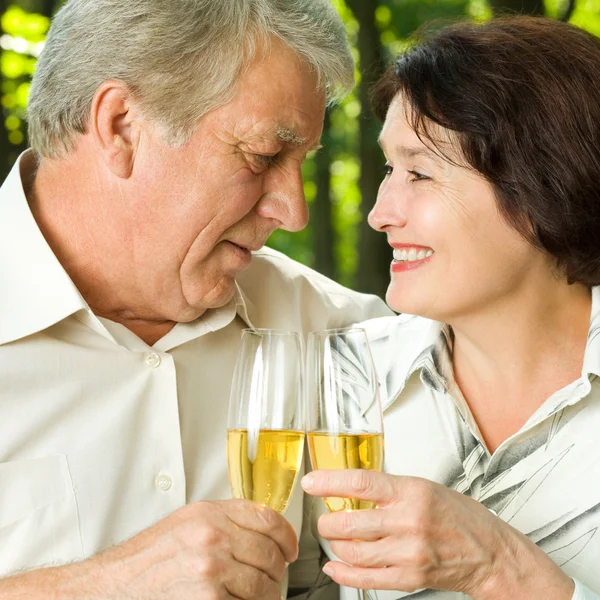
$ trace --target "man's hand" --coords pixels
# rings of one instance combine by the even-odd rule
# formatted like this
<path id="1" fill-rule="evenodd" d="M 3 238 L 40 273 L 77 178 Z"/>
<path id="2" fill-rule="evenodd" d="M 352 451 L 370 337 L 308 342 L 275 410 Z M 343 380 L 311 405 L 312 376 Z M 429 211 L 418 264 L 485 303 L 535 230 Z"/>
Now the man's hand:
<path id="1" fill-rule="evenodd" d="M 199 600 L 280 600 L 279 585 L 285 574 L 286 564 L 297 559 L 297 540 L 293 528 L 285 519 L 270 509 L 248 501 L 230 500 L 213 502 L 202 502 L 188 505 L 123 544 L 85 562 L 71 566 L 34 572 L 12 579 L 0 581 L 0 597 L 5 598 L 48 598 L 48 581 L 57 600 L 85 597 L 89 600 Z"/>
<path id="2" fill-rule="evenodd" d="M 352 497 L 375 502 L 379 509 L 327 514 L 320 518 L 318 525 L 320 535 L 331 542 L 331 550 L 344 562 L 329 562 L 324 569 L 338 584 L 363 589 L 389 589 L 411 592 L 424 588 L 461 592 L 479 600 L 518 599 L 571 600 L 575 584 L 551 559 L 525 536 L 501 520 L 476 501 L 436 483 L 420 478 L 395 476 L 364 470 L 344 470 L 340 471 L 314 471 L 301 481 L 306 493 L 317 496 Z"/>

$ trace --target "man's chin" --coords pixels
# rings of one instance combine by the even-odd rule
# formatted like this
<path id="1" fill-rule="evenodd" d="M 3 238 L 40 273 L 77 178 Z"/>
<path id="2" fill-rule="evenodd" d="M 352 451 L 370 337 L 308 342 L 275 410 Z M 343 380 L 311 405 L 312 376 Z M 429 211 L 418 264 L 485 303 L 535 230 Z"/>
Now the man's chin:
<path id="1" fill-rule="evenodd" d="M 217 284 L 203 293 L 200 290 L 192 301 L 190 308 L 196 315 L 195 319 L 207 310 L 222 308 L 230 302 L 234 295 L 236 290 L 235 279 L 233 276 L 229 275 L 221 278 Z M 238 272 L 241 272 L 241 268 Z"/>

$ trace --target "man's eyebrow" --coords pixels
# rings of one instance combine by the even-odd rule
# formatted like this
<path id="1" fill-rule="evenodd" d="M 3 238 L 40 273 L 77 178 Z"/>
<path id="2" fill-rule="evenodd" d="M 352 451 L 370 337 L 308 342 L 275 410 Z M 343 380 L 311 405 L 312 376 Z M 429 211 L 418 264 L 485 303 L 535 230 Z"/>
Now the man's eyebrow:
<path id="1" fill-rule="evenodd" d="M 295 129 L 286 126 L 278 125 L 276 128 L 276 136 L 278 140 L 296 146 L 302 146 L 307 142 L 307 138 L 298 133 Z"/>
<path id="2" fill-rule="evenodd" d="M 294 146 L 299 147 L 307 143 L 307 138 L 298 133 L 294 128 L 285 126 L 278 125 L 275 132 L 277 139 L 282 142 L 290 144 Z M 308 149 L 308 152 L 317 151 L 323 147 L 320 142 L 317 142 Z"/>

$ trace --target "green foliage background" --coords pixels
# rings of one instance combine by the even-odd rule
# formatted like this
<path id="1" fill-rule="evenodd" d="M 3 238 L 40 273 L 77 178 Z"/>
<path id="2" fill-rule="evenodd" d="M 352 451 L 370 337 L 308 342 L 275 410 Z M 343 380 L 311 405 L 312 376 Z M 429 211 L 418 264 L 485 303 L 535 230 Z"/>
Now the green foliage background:
<path id="1" fill-rule="evenodd" d="M 61 3 L 45 0 L 21 0 L 10 3 L 0 2 L 1 28 L 0 46 L 1 98 L 4 128 L 0 127 L 0 175 L 6 174 L 20 153 L 27 147 L 25 115 L 31 77 L 35 70 L 36 60 L 42 50 L 51 15 Z M 356 288 L 359 265 L 359 231 L 363 213 L 359 181 L 361 174 L 359 155 L 359 124 L 363 111 L 356 92 L 330 111 L 331 124 L 324 140 L 331 152 L 330 179 L 331 228 L 327 231 L 333 250 L 335 278 L 345 284 Z M 423 24 L 438 19 L 450 20 L 463 19 L 486 20 L 493 15 L 487 0 L 357 0 L 373 3 L 376 24 L 387 61 L 404 48 L 410 35 Z M 319 268 L 315 263 L 315 232 L 319 225 L 314 219 L 303 232 L 291 234 L 280 231 L 273 234 L 270 244 L 303 263 Z M 600 36 L 600 0 L 578 0 L 569 21 Z M 332 0 L 344 20 L 357 62 L 357 81 L 362 77 L 359 68 L 369 68 L 361 64 L 357 48 L 357 38 L 361 26 L 350 7 L 351 0 Z M 310 158 L 304 167 L 306 196 L 309 204 L 313 204 L 317 191 L 315 158 Z M 559 18 L 568 5 L 562 0 L 545 0 L 546 15 Z M 371 206 L 374 199 L 369 197 L 367 205 Z"/>

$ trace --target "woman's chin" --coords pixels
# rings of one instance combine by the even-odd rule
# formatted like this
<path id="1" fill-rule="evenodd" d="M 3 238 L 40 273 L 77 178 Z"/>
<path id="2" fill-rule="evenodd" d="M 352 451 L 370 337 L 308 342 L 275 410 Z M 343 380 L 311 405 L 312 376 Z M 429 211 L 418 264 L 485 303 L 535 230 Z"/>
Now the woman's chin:
<path id="1" fill-rule="evenodd" d="M 386 302 L 391 309 L 397 313 L 414 315 L 433 320 L 443 320 L 439 311 L 434 309 L 435 303 L 430 302 L 432 297 L 431 292 L 426 292 L 418 293 L 414 287 L 409 291 L 395 287 L 392 282 L 390 285 L 386 294 Z"/>
<path id="2" fill-rule="evenodd" d="M 424 306 L 422 301 L 423 297 L 422 295 L 416 295 L 414 289 L 409 291 L 402 289 L 392 281 L 389 286 L 386 295 L 386 302 L 391 309 L 398 313 L 421 315 L 420 310 L 423 310 Z"/>

